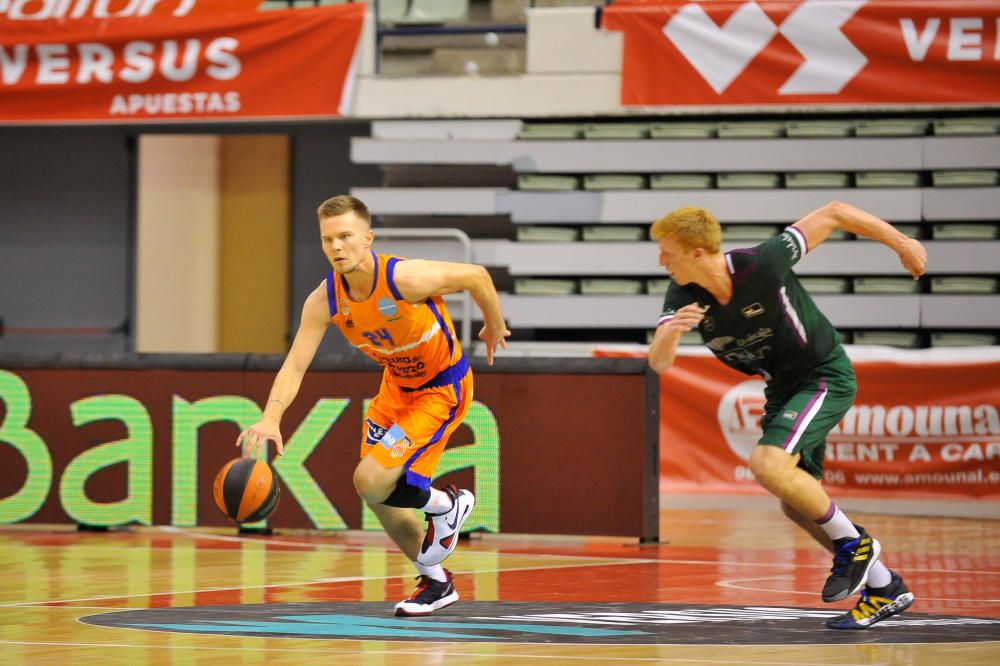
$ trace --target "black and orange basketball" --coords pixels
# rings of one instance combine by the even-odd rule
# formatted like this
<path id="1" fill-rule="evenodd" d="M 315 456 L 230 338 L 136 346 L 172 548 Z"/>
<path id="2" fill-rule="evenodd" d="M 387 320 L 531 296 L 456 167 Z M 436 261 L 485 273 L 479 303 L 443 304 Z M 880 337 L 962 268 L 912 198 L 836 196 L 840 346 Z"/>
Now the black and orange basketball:
<path id="1" fill-rule="evenodd" d="M 216 476 L 213 487 L 214 499 L 220 510 L 228 517 L 239 523 L 250 523 L 262 520 L 272 513 L 278 504 L 280 496 L 279 485 L 270 467 L 263 461 L 247 458 L 237 458 L 227 463 Z"/>

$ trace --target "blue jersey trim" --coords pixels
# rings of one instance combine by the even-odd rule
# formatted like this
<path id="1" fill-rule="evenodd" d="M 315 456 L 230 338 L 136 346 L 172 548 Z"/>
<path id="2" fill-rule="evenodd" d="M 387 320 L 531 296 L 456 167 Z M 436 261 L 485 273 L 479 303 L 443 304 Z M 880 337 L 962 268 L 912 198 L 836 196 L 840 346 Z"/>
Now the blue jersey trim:
<path id="1" fill-rule="evenodd" d="M 330 314 L 331 318 L 337 314 L 336 294 L 334 273 L 331 269 L 326 278 L 327 295 Z"/>
<path id="2" fill-rule="evenodd" d="M 398 301 L 405 300 L 397 288 L 394 281 L 394 270 L 400 259 L 396 257 L 388 258 L 386 265 L 387 285 L 394 298 Z"/>
<path id="3" fill-rule="evenodd" d="M 454 352 L 454 342 L 449 329 L 441 313 L 437 308 L 432 299 L 428 299 L 426 302 L 428 307 L 429 307 L 435 316 L 445 336 L 448 343 L 450 352 L 449 356 L 452 356 Z"/>

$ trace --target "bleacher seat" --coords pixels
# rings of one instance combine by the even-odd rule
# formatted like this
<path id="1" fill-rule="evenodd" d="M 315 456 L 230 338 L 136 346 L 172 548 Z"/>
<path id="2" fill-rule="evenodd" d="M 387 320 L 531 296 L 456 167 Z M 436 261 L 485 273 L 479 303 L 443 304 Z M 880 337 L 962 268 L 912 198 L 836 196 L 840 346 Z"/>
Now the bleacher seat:
<path id="1" fill-rule="evenodd" d="M 998 292 L 998 279 L 994 277 L 978 276 L 944 276 L 931 278 L 931 292 L 943 294 L 992 294 Z"/>
<path id="2" fill-rule="evenodd" d="M 920 172 L 900 171 L 863 171 L 855 174 L 855 185 L 860 188 L 912 188 L 919 187 L 921 183 L 921 176 Z"/>
<path id="3" fill-rule="evenodd" d="M 936 240 L 992 240 L 1000 238 L 1000 225 L 994 224 L 960 223 L 950 223 L 932 225 L 932 237 Z"/>
<path id="4" fill-rule="evenodd" d="M 919 333 L 908 331 L 857 330 L 853 332 L 853 340 L 854 344 L 863 345 L 878 345 L 891 346 L 905 348 L 916 348 L 920 347 L 920 338 Z"/>
<path id="5" fill-rule="evenodd" d="M 859 121 L 855 127 L 855 135 L 859 137 L 888 137 L 921 136 L 925 135 L 931 122 L 924 119 L 902 118 L 894 119 L 871 119 Z"/>
<path id="6" fill-rule="evenodd" d="M 853 279 L 853 289 L 854 293 L 862 293 L 869 294 L 880 293 L 884 294 L 893 293 L 920 293 L 920 283 L 910 278 L 904 277 L 892 277 L 878 276 L 876 277 L 857 277 Z"/>
<path id="7" fill-rule="evenodd" d="M 620 140 L 627 140 L 648 138 L 650 134 L 650 126 L 646 123 L 599 123 L 595 124 L 589 124 L 585 126 L 583 133 L 584 138 L 589 139 Z"/>
<path id="8" fill-rule="evenodd" d="M 527 242 L 572 242 L 578 240 L 580 236 L 580 230 L 574 227 L 534 226 L 522 225 L 517 227 L 516 236 L 518 241 Z"/>
<path id="9" fill-rule="evenodd" d="M 647 235 L 647 229 L 641 226 L 621 225 L 588 225 L 583 228 L 582 235 L 583 241 L 596 242 L 632 242 L 645 240 Z"/>
<path id="10" fill-rule="evenodd" d="M 655 123 L 650 126 L 650 137 L 654 139 L 688 139 L 717 137 L 719 124 L 711 122 L 666 122 L 664 123 Z"/>
<path id="11" fill-rule="evenodd" d="M 646 188 L 646 179 L 644 175 L 624 174 L 588 174 L 584 176 L 583 185 L 585 190 L 599 191 L 608 190 L 638 190 Z"/>
<path id="12" fill-rule="evenodd" d="M 982 118 L 958 118 L 938 119 L 933 122 L 933 133 L 938 136 L 970 136 L 996 134 L 1000 131 L 1000 118 L 992 117 Z"/>
<path id="13" fill-rule="evenodd" d="M 519 133 L 518 138 L 524 140 L 566 140 L 582 138 L 584 130 L 584 124 L 571 124 L 541 123 L 533 124 L 525 123 Z"/>
<path id="14" fill-rule="evenodd" d="M 1000 223 L 1000 140 L 987 122 L 972 123 L 972 128 L 926 118 L 797 120 L 780 123 L 665 120 L 657 122 L 525 122 L 488 137 L 441 129 L 431 136 L 417 123 L 412 141 L 401 129 L 385 140 L 357 139 L 354 154 L 366 163 L 433 169 L 435 165 L 489 165 L 516 173 L 520 189 L 466 186 L 447 188 L 359 188 L 356 193 L 379 214 L 441 215 L 442 201 L 449 202 L 449 214 L 510 219 L 518 240 L 473 240 L 476 260 L 508 272 L 514 292 L 500 294 L 513 326 L 529 332 L 565 330 L 572 339 L 628 330 L 644 334 L 656 319 L 669 280 L 657 263 L 657 245 L 648 239 L 648 224 L 673 208 L 696 204 L 712 210 L 723 223 L 724 250 L 753 245 L 774 235 L 803 214 L 833 200 L 846 201 L 890 220 L 901 233 L 928 240 L 928 277 L 914 282 L 890 250 L 839 229 L 830 235 L 822 252 L 811 253 L 795 266 L 797 274 L 847 342 L 909 346 L 931 345 L 930 332 L 996 335 L 1000 318 L 996 261 Z M 464 121 L 440 121 L 460 128 Z"/>
<path id="15" fill-rule="evenodd" d="M 836 120 L 803 120 L 799 121 L 788 121 L 785 126 L 785 132 L 788 137 L 795 138 L 820 138 L 847 137 L 853 135 L 855 125 L 854 121 Z"/>
<path id="16" fill-rule="evenodd" d="M 763 121 L 759 122 L 747 121 L 739 122 L 725 122 L 719 123 L 717 133 L 719 138 L 737 138 L 741 139 L 760 138 L 775 138 L 785 135 L 785 123 L 781 121 Z"/>
<path id="17" fill-rule="evenodd" d="M 780 188 L 782 185 L 782 175 L 777 173 L 721 173 L 716 176 L 716 184 L 719 189 L 767 189 Z"/>
<path id="18" fill-rule="evenodd" d="M 715 179 L 713 174 L 654 174 L 650 176 L 649 185 L 651 189 L 692 190 L 713 188 Z"/>
<path id="19" fill-rule="evenodd" d="M 618 278 L 585 278 L 580 281 L 580 294 L 604 294 L 635 295 L 643 293 L 644 282 L 636 279 Z"/>
<path id="20" fill-rule="evenodd" d="M 992 170 L 951 170 L 947 171 L 932 171 L 932 182 L 935 187 L 988 187 L 1000 184 L 1000 171 Z"/>
<path id="21" fill-rule="evenodd" d="M 784 174 L 785 187 L 790 188 L 801 188 L 805 189 L 820 188 L 824 189 L 829 188 L 846 188 L 850 186 L 851 182 L 851 174 L 844 172 L 797 172 Z"/>

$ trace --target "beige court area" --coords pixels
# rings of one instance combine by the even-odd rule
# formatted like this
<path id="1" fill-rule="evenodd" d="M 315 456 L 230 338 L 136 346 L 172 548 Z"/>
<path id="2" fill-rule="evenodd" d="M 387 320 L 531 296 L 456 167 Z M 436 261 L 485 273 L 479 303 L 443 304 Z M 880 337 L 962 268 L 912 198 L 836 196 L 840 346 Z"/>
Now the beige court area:
<path id="1" fill-rule="evenodd" d="M 927 621 L 860 632 L 827 630 L 816 613 L 839 611 L 852 603 L 822 604 L 819 593 L 830 559 L 777 512 L 666 510 L 662 512 L 662 544 L 641 546 L 618 539 L 485 537 L 465 540 L 445 565 L 454 572 L 462 600 L 432 618 L 445 634 L 461 623 L 525 623 L 523 619 L 497 620 L 494 610 L 507 602 L 529 602 L 544 610 L 551 631 L 625 631 L 614 643 L 590 636 L 517 635 L 502 632 L 497 640 L 432 638 L 388 639 L 377 637 L 235 635 L 242 609 L 277 608 L 281 617 L 325 608 L 341 624 L 313 624 L 321 630 L 427 631 L 427 619 L 395 621 L 391 605 L 406 596 L 414 585 L 412 566 L 378 533 L 239 535 L 236 531 L 153 527 L 103 533 L 81 532 L 70 526 L 5 526 L 0 534 L 0 664 L 353 664 L 397 666 L 424 664 L 716 664 L 808 666 L 834 664 L 983 665 L 1000 663 L 1000 522 L 978 520 L 861 515 L 857 519 L 883 543 L 885 563 L 903 576 L 918 600 L 900 619 Z M 217 619 L 211 634 L 140 626 L 96 626 L 80 619 L 131 610 L 188 617 L 194 612 L 214 611 L 232 606 L 236 625 Z M 660 608 L 697 608 L 693 621 L 663 610 L 658 624 L 597 621 L 578 623 L 559 616 L 565 604 L 579 612 L 611 605 L 656 614 Z M 697 619 L 730 607 L 760 614 L 773 606 L 789 617 L 803 611 L 807 618 L 734 622 Z M 649 631 L 673 631 L 671 642 L 656 643 Z M 654 643 L 628 644 L 634 634 Z M 350 613 L 369 608 L 355 623 Z"/>

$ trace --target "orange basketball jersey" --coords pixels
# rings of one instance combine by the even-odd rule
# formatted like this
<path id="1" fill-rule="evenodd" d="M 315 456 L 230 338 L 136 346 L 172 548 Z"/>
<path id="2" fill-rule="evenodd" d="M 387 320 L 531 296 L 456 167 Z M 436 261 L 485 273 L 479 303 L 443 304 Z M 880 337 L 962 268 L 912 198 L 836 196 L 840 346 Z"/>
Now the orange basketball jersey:
<path id="1" fill-rule="evenodd" d="M 336 325 L 348 341 L 386 368 L 385 377 L 406 390 L 447 385 L 468 371 L 468 364 L 464 356 L 450 316 L 441 296 L 436 296 L 416 305 L 407 302 L 398 291 L 393 280 L 394 269 L 402 258 L 373 253 L 375 265 L 373 290 L 363 302 L 351 301 L 345 278 L 330 270 L 326 279 L 327 292 L 332 324 Z"/>

